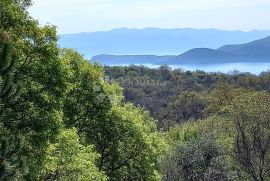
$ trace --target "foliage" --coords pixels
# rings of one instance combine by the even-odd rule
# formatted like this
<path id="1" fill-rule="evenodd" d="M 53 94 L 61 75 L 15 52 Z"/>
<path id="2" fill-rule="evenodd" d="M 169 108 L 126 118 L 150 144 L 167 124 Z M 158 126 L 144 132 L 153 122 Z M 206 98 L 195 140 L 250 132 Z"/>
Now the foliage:
<path id="1" fill-rule="evenodd" d="M 199 93 L 185 91 L 178 96 L 177 96 L 171 101 L 168 104 L 162 111 L 159 116 L 159 120 L 160 124 L 166 124 L 164 125 L 160 125 L 160 127 L 164 128 L 167 126 L 168 128 L 176 122 L 178 123 L 185 122 L 191 120 L 198 120 L 203 118 L 203 112 L 206 106 L 206 101 L 204 97 L 198 94 Z"/>
<path id="2" fill-rule="evenodd" d="M 24 160 L 21 156 L 22 149 L 24 145 L 23 142 L 23 136 L 21 136 L 19 132 L 12 132 L 7 128 L 3 124 L 4 120 L 3 119 L 3 114 L 6 109 L 4 104 L 8 101 L 15 101 L 18 96 L 19 92 L 19 86 L 16 81 L 15 76 L 13 71 L 15 62 L 15 58 L 14 51 L 9 43 L 9 39 L 8 35 L 5 31 L 1 36 L 0 43 L 0 180 L 5 180 L 10 179 L 21 178 L 27 172 L 26 168 L 24 164 Z"/>
<path id="3" fill-rule="evenodd" d="M 42 26 L 28 14 L 27 8 L 33 3 L 29 0 L 0 0 L 0 30 L 8 32 L 11 41 L 7 43 L 8 37 L 6 33 L 0 41 L 0 100 L 2 104 L 0 118 L 0 180 L 120 180 L 161 180 L 161 172 L 165 180 L 231 180 L 240 178 L 240 180 L 269 180 L 269 109 L 270 72 L 264 72 L 257 76 L 246 73 L 240 74 L 207 73 L 202 71 L 186 71 L 179 69 L 172 70 L 169 66 L 164 65 L 157 69 L 152 69 L 142 66 L 116 67 L 104 67 L 90 63 L 74 50 L 68 49 L 61 50 L 57 44 L 57 35 L 55 27 L 50 25 Z M 135 80 L 140 83 L 120 84 L 123 89 L 113 80 Z M 157 132 L 157 122 L 159 129 L 164 132 Z"/>
<path id="4" fill-rule="evenodd" d="M 234 72 L 230 74 L 218 73 L 219 72 L 208 73 L 201 71 L 185 71 L 182 69 L 171 69 L 167 66 L 163 66 L 157 69 L 153 69 L 143 66 L 138 66 L 133 65 L 129 66 L 123 66 L 105 67 L 105 73 L 109 78 L 111 80 L 119 81 L 121 86 L 123 86 L 125 98 L 128 102 L 143 106 L 149 111 L 154 118 L 159 120 L 158 124 L 159 129 L 167 130 L 169 127 L 179 123 L 176 115 L 179 110 L 178 106 L 172 106 L 179 98 L 182 93 L 186 92 L 193 92 L 197 94 L 202 98 L 206 96 L 208 97 L 207 108 L 204 112 L 204 117 L 215 114 L 224 105 L 232 99 L 229 90 L 235 88 L 241 88 L 235 93 L 237 96 L 237 92 L 245 91 L 245 89 L 263 90 L 270 91 L 270 72 L 263 72 L 258 76 L 247 73 L 240 73 Z M 128 85 L 122 85 L 120 79 L 138 79 L 154 81 L 160 83 L 155 86 L 130 84 Z M 213 95 L 219 92 L 221 96 L 229 95 L 219 102 L 218 103 L 218 95 Z M 170 120 L 165 118 L 170 116 Z M 212 92 L 217 87 L 216 91 Z M 130 72 L 133 72 L 131 76 Z M 208 104 L 211 104 L 209 108 Z M 207 96 L 211 93 L 209 97 Z M 164 112 L 166 116 L 164 117 Z M 176 121 L 174 117 L 176 117 Z"/>
<path id="5" fill-rule="evenodd" d="M 159 180 L 159 161 L 161 158 L 162 153 L 164 153 L 166 146 L 161 136 L 156 131 L 154 120 L 141 108 L 137 108 L 130 104 L 113 107 L 112 111 L 108 113 L 107 117 L 103 121 L 99 126 L 97 126 L 102 134 L 98 135 L 94 130 L 88 134 L 93 140 L 98 149 L 101 154 L 101 157 L 99 167 L 106 171 L 111 180 Z"/>
<path id="6" fill-rule="evenodd" d="M 76 127 L 86 144 L 93 144 L 100 155 L 98 162 L 99 169 L 104 171 L 110 180 L 125 180 L 130 179 L 135 180 L 139 179 L 146 180 L 159 180 L 158 167 L 158 161 L 162 149 L 158 149 L 160 145 L 164 144 L 163 141 L 156 132 L 155 123 L 151 117 L 140 108 L 127 104 L 122 103 L 121 89 L 115 84 L 111 85 L 104 81 L 103 74 L 101 67 L 97 65 L 91 65 L 78 54 L 71 50 L 64 50 L 62 54 L 62 60 L 65 64 L 70 74 L 67 79 L 69 83 L 69 89 L 65 97 L 63 110 L 64 116 L 64 122 L 69 128 Z"/>
<path id="7" fill-rule="evenodd" d="M 17 97 L 19 93 L 19 86 L 15 77 L 14 72 L 15 57 L 15 53 L 10 44 L 9 43 L 9 38 L 8 34 L 5 32 L 0 36 L 2 36 L 0 42 L 0 113 L 4 113 L 2 111 L 4 105 L 3 104 L 7 101 L 15 100 Z"/>
<path id="8" fill-rule="evenodd" d="M 242 170 L 247 173 L 250 177 L 250 179 L 261 181 L 270 179 L 270 144 L 269 146 L 270 138 L 270 124 L 269 120 L 270 114 L 270 97 L 268 93 L 264 92 L 251 92 L 247 93 L 243 93 L 239 96 L 234 99 L 229 106 L 228 111 L 228 115 L 233 122 L 236 128 L 236 132 L 234 148 L 234 158 L 239 164 Z"/>
<path id="9" fill-rule="evenodd" d="M 85 127 L 92 122 L 98 119 L 102 119 L 106 113 L 110 110 L 113 102 L 117 102 L 121 100 L 121 89 L 114 85 L 110 85 L 104 81 L 102 68 L 100 66 L 96 65 L 89 64 L 82 56 L 75 52 L 71 50 L 64 50 L 61 55 L 61 59 L 67 70 L 68 74 L 66 80 L 69 86 L 63 103 L 64 123 L 70 127 L 76 126 L 79 132 L 84 132 L 86 128 Z"/>
<path id="10" fill-rule="evenodd" d="M 24 143 L 23 138 L 22 136 L 18 134 L 18 135 L 11 134 L 10 131 L 3 127 L 1 123 L 0 124 L 0 180 L 4 180 L 17 179 L 22 178 L 28 172 L 27 167 L 24 162 L 24 158 L 21 157 L 22 147 L 23 149 Z"/>
<path id="11" fill-rule="evenodd" d="M 191 122 L 187 122 L 187 123 L 172 127 L 170 129 L 167 133 L 167 140 L 170 145 L 177 145 L 182 144 L 193 139 L 197 139 L 200 135 L 201 134 L 197 126 L 198 125 L 197 123 L 195 124 Z"/>
<path id="12" fill-rule="evenodd" d="M 27 8 L 31 3 L 29 0 L 0 0 L 1 8 L 0 29 L 8 32 L 13 45 L 16 50 L 16 59 L 15 74 L 19 82 L 26 86 L 22 86 L 20 97 L 15 101 L 6 100 L 5 105 L 5 110 L 2 116 L 3 126 L 15 133 L 18 132 L 25 137 L 25 145 L 23 152 L 23 156 L 25 156 L 27 165 L 31 171 L 28 177 L 32 180 L 37 180 L 43 166 L 42 164 L 44 159 L 48 141 L 54 138 L 61 126 L 62 113 L 61 106 L 62 99 L 66 89 L 66 85 L 64 80 L 66 72 L 61 68 L 61 60 L 58 58 L 59 52 L 57 45 L 57 37 L 55 27 L 47 25 L 41 28 L 37 21 L 30 17 Z"/>
<path id="13" fill-rule="evenodd" d="M 174 181 L 183 180 L 207 180 L 211 181 L 218 180 L 225 180 L 223 181 L 233 180 L 234 174 L 228 167 L 225 161 L 225 156 L 222 147 L 216 144 L 213 138 L 209 136 L 202 136 L 196 139 L 192 139 L 188 141 L 183 144 L 178 145 L 173 148 L 172 152 L 167 155 L 166 160 L 163 164 L 163 180 Z"/>
<path id="14" fill-rule="evenodd" d="M 101 180 L 105 181 L 106 177 L 103 173 L 99 171 L 95 164 L 95 163 L 99 156 L 98 154 L 94 152 L 92 145 L 85 146 L 80 143 L 80 139 L 77 133 L 76 129 L 71 129 L 69 130 L 63 130 L 58 136 L 55 143 L 50 145 L 48 149 L 48 154 L 45 165 L 46 171 L 45 175 L 44 180 L 56 180 L 71 181 L 75 180 L 80 181 L 92 181 Z"/>

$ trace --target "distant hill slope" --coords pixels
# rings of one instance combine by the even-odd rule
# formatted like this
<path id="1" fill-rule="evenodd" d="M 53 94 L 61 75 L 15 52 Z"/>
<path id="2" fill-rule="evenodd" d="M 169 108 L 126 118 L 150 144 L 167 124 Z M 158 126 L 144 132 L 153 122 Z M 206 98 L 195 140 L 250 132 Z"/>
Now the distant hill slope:
<path id="1" fill-rule="evenodd" d="M 270 62 L 270 36 L 265 38 L 244 44 L 229 45 L 223 46 L 217 49 L 202 48 L 198 48 L 192 49 L 184 53 L 177 56 L 163 56 L 141 55 L 129 55 L 121 56 L 107 55 L 95 56 L 90 60 L 99 62 L 107 65 L 120 64 L 167 64 L 171 65 L 194 64 L 208 64 L 231 63 L 245 63 L 250 62 L 254 63 L 261 62 Z"/>
<path id="2" fill-rule="evenodd" d="M 270 36 L 268 36 L 268 37 L 245 44 L 234 45 L 230 45 L 224 46 L 218 49 L 220 51 L 237 55 L 241 56 L 250 57 L 258 57 L 256 56 L 265 57 L 269 57 L 270 53 Z"/>
<path id="3" fill-rule="evenodd" d="M 143 55 L 147 54 L 158 55 L 177 55 L 193 48 L 200 47 L 205 47 L 215 49 L 223 45 L 241 43 L 245 43 L 268 36 L 270 35 L 270 30 L 260 31 L 259 30 L 247 32 L 237 31 L 228 31 L 212 29 L 162 29 L 156 28 L 134 29 L 127 29 L 123 28 L 109 31 L 88 33 L 71 34 L 61 35 L 60 38 L 59 43 L 61 47 L 74 48 L 89 58 L 95 55 L 103 54 L 122 55 Z"/>
<path id="4" fill-rule="evenodd" d="M 174 62 L 179 62 L 187 64 L 190 63 L 198 63 L 198 62 L 202 63 L 204 62 L 211 63 L 211 64 L 216 62 L 217 60 L 221 61 L 222 59 L 223 61 L 226 59 L 233 58 L 233 56 L 231 54 L 227 53 L 217 50 L 206 48 L 194 48 L 196 49 L 192 49 L 184 53 L 173 58 L 173 60 L 170 60 L 168 61 L 174 64 Z"/>

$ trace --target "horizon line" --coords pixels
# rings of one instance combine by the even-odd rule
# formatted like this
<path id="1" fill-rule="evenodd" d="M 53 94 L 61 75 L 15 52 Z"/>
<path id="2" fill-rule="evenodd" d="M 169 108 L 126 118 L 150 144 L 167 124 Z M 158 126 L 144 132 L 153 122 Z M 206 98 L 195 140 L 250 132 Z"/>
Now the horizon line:
<path id="1" fill-rule="evenodd" d="M 270 31 L 270 27 L 269 29 L 261 29 L 243 30 L 236 29 L 234 30 L 225 29 L 213 28 L 180 28 L 182 27 L 171 28 L 153 27 L 135 28 L 124 27 L 120 27 L 118 28 L 114 28 L 107 30 L 87 31 L 89 32 L 83 31 L 79 32 L 67 33 L 59 33 L 59 35 L 64 35 L 79 34 L 96 33 L 101 33 L 110 32 L 118 30 L 143 30 L 152 29 L 169 30 L 213 30 L 220 31 L 235 32 L 239 32 L 248 33 L 256 31 Z"/>

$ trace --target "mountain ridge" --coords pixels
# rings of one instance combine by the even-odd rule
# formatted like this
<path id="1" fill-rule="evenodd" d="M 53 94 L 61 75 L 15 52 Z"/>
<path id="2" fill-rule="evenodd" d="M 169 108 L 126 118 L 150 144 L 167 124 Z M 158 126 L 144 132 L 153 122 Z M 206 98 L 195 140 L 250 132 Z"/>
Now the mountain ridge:
<path id="1" fill-rule="evenodd" d="M 187 51 L 179 55 L 174 56 L 172 55 L 159 56 L 151 55 L 117 55 L 110 55 L 96 56 L 92 57 L 91 61 L 98 61 L 103 64 L 139 64 L 143 63 L 148 64 L 167 64 L 171 65 L 192 64 L 208 64 L 231 63 L 247 63 L 254 62 L 252 63 L 263 62 L 270 62 L 270 36 L 257 40 L 249 42 L 244 44 L 226 45 L 220 47 L 216 49 L 204 48 L 194 48 Z"/>
<path id="2" fill-rule="evenodd" d="M 80 53 L 84 54 L 86 58 L 90 58 L 95 55 L 105 54 L 118 55 L 143 55 L 147 54 L 158 55 L 177 55 L 193 48 L 200 47 L 207 47 L 213 49 L 219 48 L 224 45 L 242 43 L 246 43 L 253 40 L 262 38 L 270 35 L 270 30 L 256 30 L 245 32 L 237 30 L 233 31 L 229 30 L 207 29 L 177 28 L 167 29 L 154 28 L 134 29 L 121 28 L 108 31 L 104 31 L 88 33 L 68 34 L 60 35 L 59 43 L 62 48 L 76 48 Z"/>

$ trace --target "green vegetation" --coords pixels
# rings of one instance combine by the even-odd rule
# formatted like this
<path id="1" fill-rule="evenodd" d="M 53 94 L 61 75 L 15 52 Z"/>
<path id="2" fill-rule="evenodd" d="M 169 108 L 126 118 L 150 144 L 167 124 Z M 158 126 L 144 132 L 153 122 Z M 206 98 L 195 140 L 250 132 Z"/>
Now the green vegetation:
<path id="1" fill-rule="evenodd" d="M 67 129 L 60 132 L 56 139 L 56 143 L 52 144 L 48 148 L 48 153 L 45 163 L 44 176 L 41 180 L 74 180 L 91 181 L 102 180 L 106 181 L 107 179 L 104 173 L 98 170 L 98 169 L 95 165 L 96 160 L 100 157 L 98 154 L 93 151 L 93 146 L 89 145 L 87 146 L 81 145 L 79 136 L 78 135 L 76 129 Z"/>
<path id="2" fill-rule="evenodd" d="M 116 84 L 110 85 L 105 79 L 102 66 L 91 64 L 75 51 L 67 49 L 62 50 L 57 47 L 57 36 L 55 26 L 40 26 L 37 21 L 31 18 L 26 10 L 31 3 L 30 1 L 1 0 L 0 29 L 7 32 L 1 42 L 1 81 L 1 101 L 2 105 L 1 124 L 1 139 L 0 180 L 8 180 L 12 178 L 20 180 L 155 180 L 161 180 L 159 163 L 166 145 L 162 137 L 157 131 L 154 119 L 143 109 L 124 102 L 121 88 Z M 8 35 L 13 50 L 8 49 L 7 39 Z M 13 56 L 16 51 L 16 57 L 15 62 Z"/>
<path id="3" fill-rule="evenodd" d="M 172 70 L 167 66 L 162 66 L 158 69 L 152 69 L 141 66 L 117 67 L 105 67 L 90 63 L 74 50 L 68 49 L 60 49 L 57 45 L 57 34 L 54 26 L 41 26 L 29 16 L 27 9 L 32 3 L 28 0 L 0 0 L 1 7 L 0 16 L 0 29 L 2 33 L 0 41 L 0 101 L 1 105 L 0 122 L 0 180 L 29 180 L 106 181 L 114 181 L 207 180 L 245 180 L 264 181 L 270 179 L 270 128 L 269 124 L 270 110 L 270 72 L 265 72 L 258 76 L 238 73 L 230 74 L 195 72 L 179 70 Z M 121 88 L 114 80 L 125 81 Z"/>
<path id="4" fill-rule="evenodd" d="M 227 167 L 225 160 L 225 155 L 222 147 L 217 144 L 211 136 L 205 136 L 201 135 L 199 138 L 187 140 L 186 142 L 173 147 L 172 153 L 166 157 L 166 161 L 163 164 L 164 168 L 162 169 L 164 177 L 164 180 L 172 181 L 185 180 L 202 180 L 200 179 L 209 180 L 222 180 L 226 181 L 235 179 L 235 173 Z"/>
<path id="5" fill-rule="evenodd" d="M 163 180 L 269 180 L 269 138 L 270 134 L 268 126 L 269 122 L 269 88 L 270 72 L 264 72 L 257 76 L 247 73 L 241 74 L 237 72 L 232 72 L 231 74 L 213 73 L 207 73 L 200 71 L 193 72 L 180 70 L 171 70 L 168 66 L 163 66 L 158 69 L 152 69 L 141 66 L 130 66 L 128 67 L 105 67 L 106 74 L 110 77 L 110 81 L 115 80 L 122 84 L 121 79 L 128 79 L 131 75 L 133 79 L 148 79 L 160 82 L 161 84 L 154 86 L 151 84 L 128 84 L 123 85 L 126 100 L 135 104 L 139 104 L 150 110 L 151 114 L 158 120 L 158 126 L 160 131 L 164 133 L 169 147 L 161 165 L 161 173 L 163 176 Z"/>
<path id="6" fill-rule="evenodd" d="M 4 114 L 5 106 L 6 101 L 15 101 L 18 95 L 19 91 L 18 84 L 17 86 L 13 68 L 14 68 L 15 58 L 14 53 L 12 47 L 9 42 L 8 33 L 4 32 L 1 37 L 0 44 L 1 42 L 0 53 L 0 66 L 1 64 L 0 71 L 0 116 L 1 120 L 0 125 L 0 179 L 5 180 L 18 177 L 25 173 L 24 167 L 23 160 L 20 156 L 23 146 L 23 137 L 18 133 L 12 133 L 10 129 L 6 128 L 3 124 L 2 119 L 2 115 Z"/>
<path id="7" fill-rule="evenodd" d="M 167 130 L 170 126 L 192 120 L 198 120 L 206 117 L 222 108 L 223 105 L 231 101 L 232 98 L 229 92 L 230 87 L 233 88 L 243 88 L 237 91 L 240 92 L 245 91 L 245 89 L 261 90 L 270 91 L 270 71 L 264 72 L 257 76 L 247 73 L 241 73 L 234 71 L 229 74 L 219 73 L 207 73 L 203 71 L 185 71 L 181 69 L 172 69 L 166 65 L 156 69 L 152 69 L 144 66 L 138 66 L 132 65 L 125 67 L 118 66 L 112 67 L 105 66 L 105 73 L 109 78 L 110 82 L 119 82 L 124 88 L 124 93 L 126 101 L 141 105 L 151 112 L 151 116 L 158 120 L 158 125 L 159 129 Z M 138 83 L 140 84 L 128 84 L 128 81 L 121 81 L 124 80 L 145 80 Z M 213 102 L 215 101 L 219 101 L 219 96 L 225 98 L 219 102 Z M 158 82 L 158 84 L 153 84 L 150 82 Z M 212 94 L 212 98 L 208 95 Z"/>

